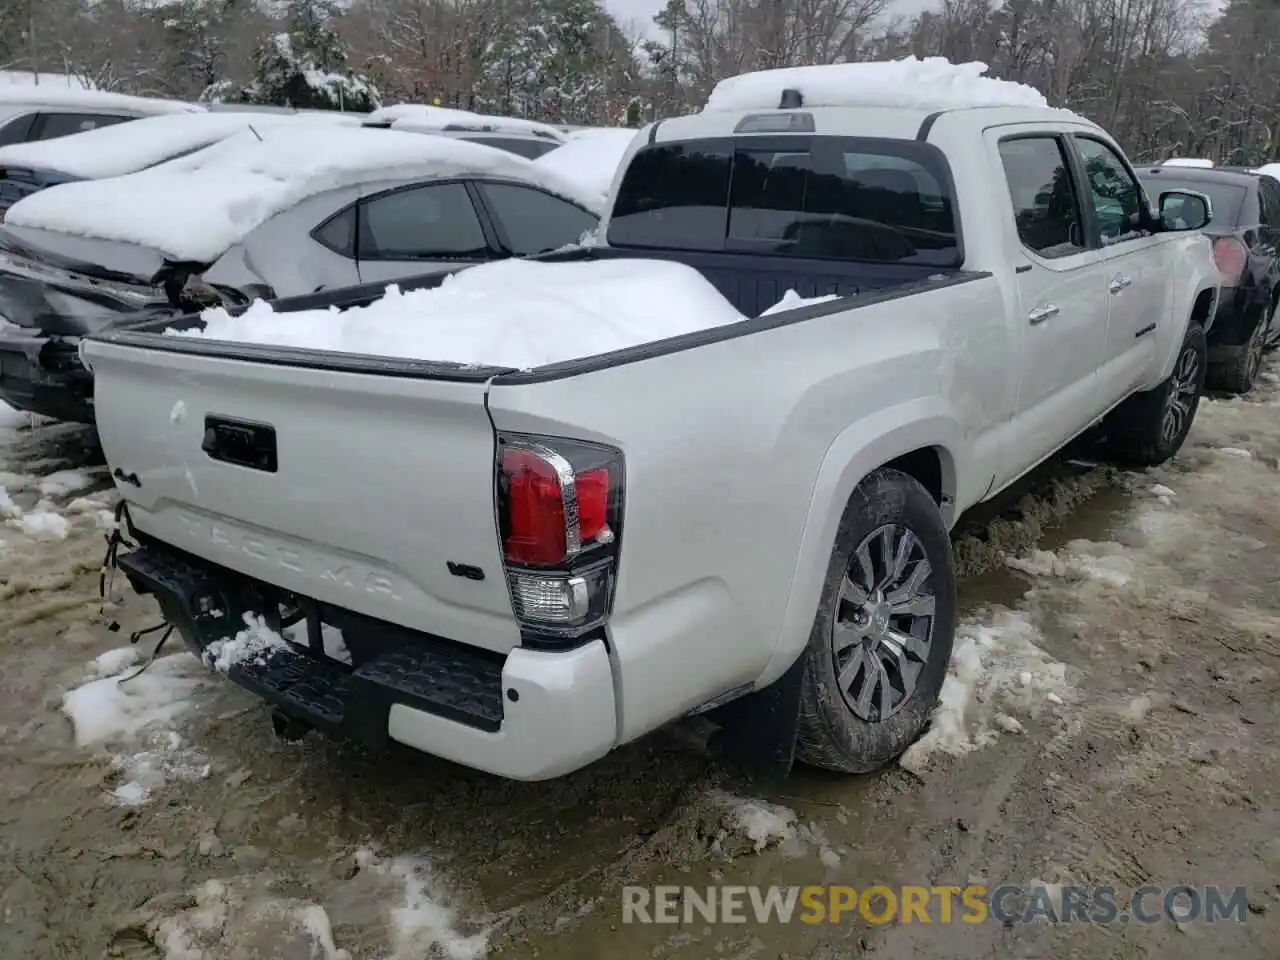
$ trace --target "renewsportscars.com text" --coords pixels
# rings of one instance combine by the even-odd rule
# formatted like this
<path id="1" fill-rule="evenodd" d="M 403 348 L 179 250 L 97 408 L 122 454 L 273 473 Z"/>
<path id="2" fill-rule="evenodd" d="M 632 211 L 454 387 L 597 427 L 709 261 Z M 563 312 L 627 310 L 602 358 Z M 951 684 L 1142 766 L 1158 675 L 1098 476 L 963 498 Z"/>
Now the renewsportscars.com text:
<path id="1" fill-rule="evenodd" d="M 863 921 L 869 923 L 978 924 L 993 921 L 1008 925 L 1038 921 L 1057 923 L 1123 924 L 1246 922 L 1248 902 L 1246 888 L 1144 885 L 1127 894 L 1109 886 L 911 886 L 875 885 L 860 889 L 850 886 L 726 886 L 698 887 L 683 886 L 623 887 L 622 905 L 623 923 L 792 923 L 818 924 Z"/>

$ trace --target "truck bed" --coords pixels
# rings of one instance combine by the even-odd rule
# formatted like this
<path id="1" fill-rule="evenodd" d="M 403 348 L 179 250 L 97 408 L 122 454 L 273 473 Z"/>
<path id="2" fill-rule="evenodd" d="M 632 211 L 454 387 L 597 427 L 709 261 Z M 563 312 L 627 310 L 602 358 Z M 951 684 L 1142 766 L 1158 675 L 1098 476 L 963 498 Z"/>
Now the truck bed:
<path id="1" fill-rule="evenodd" d="M 746 317 L 756 317 L 779 301 L 789 289 L 806 298 L 834 294 L 842 297 L 875 292 L 940 276 L 947 276 L 961 272 L 930 266 L 862 263 L 746 255 L 738 252 L 714 253 L 679 250 L 637 250 L 596 247 L 542 255 L 533 259 L 549 262 L 608 259 L 659 259 L 681 263 L 697 270 Z M 368 305 L 384 295 L 388 281 L 375 282 L 269 301 L 279 313 L 336 307 L 343 309 Z M 427 289 L 441 285 L 448 273 L 435 273 L 394 281 L 402 291 Z M 170 320 L 166 326 L 188 329 L 200 323 L 197 316 L 177 321 Z M 235 307 L 229 311 L 237 314 L 248 307 Z"/>

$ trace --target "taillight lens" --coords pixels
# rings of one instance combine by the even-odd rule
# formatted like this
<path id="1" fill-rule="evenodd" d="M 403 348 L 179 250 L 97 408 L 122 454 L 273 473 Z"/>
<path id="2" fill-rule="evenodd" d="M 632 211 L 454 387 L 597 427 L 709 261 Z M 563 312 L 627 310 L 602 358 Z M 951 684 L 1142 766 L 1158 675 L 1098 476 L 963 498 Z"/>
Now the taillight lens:
<path id="1" fill-rule="evenodd" d="M 1238 281 L 1245 268 L 1248 257 L 1248 250 L 1239 239 L 1232 237 L 1224 237 L 1216 240 L 1213 245 L 1213 253 L 1215 262 L 1224 282 L 1231 284 Z"/>
<path id="2" fill-rule="evenodd" d="M 532 629 L 544 639 L 569 639 L 605 622 L 611 605 L 623 501 L 621 453 L 613 448 L 563 439 L 504 434 L 499 437 L 496 504 L 513 610 L 523 626 Z"/>

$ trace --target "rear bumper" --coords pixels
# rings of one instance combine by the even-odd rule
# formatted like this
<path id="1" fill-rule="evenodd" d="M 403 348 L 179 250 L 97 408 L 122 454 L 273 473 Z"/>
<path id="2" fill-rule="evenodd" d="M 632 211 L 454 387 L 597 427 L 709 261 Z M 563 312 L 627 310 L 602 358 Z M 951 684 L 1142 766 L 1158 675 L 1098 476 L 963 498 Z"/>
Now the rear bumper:
<path id="1" fill-rule="evenodd" d="M 90 424 L 94 423 L 92 375 L 79 364 L 76 348 L 77 342 L 54 338 L 16 326 L 0 330 L 0 399 L 15 408 L 60 420 L 66 420 Z"/>
<path id="2" fill-rule="evenodd" d="M 572 651 L 550 652 L 516 649 L 504 656 L 411 631 L 299 597 L 289 597 L 307 612 L 311 647 L 287 644 L 257 659 L 231 665 L 226 675 L 295 720 L 379 748 L 391 740 L 469 767 L 516 780 L 537 781 L 568 774 L 604 756 L 617 741 L 617 721 L 611 663 L 603 642 L 598 639 Z M 154 595 L 166 617 L 196 654 L 242 627 L 244 614 L 266 608 L 274 589 L 152 541 L 118 558 L 119 566 L 138 592 Z M 350 648 L 375 652 L 358 656 L 355 668 L 322 654 L 320 623 L 341 628 Z"/>

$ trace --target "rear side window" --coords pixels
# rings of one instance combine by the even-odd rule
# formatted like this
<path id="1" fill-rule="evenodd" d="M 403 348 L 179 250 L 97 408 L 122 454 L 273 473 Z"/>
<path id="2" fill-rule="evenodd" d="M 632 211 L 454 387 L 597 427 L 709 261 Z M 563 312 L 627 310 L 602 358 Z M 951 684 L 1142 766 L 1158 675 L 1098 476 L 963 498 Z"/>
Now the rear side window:
<path id="1" fill-rule="evenodd" d="M 1043 257 L 1052 259 L 1080 253 L 1085 251 L 1078 197 L 1061 140 L 1055 136 L 1032 136 L 1000 141 L 999 149 L 1012 202 L 1016 229 L 1023 245 Z"/>
<path id="2" fill-rule="evenodd" d="M 481 224 L 467 189 L 462 183 L 453 182 L 398 190 L 362 202 L 358 256 L 360 260 L 397 260 L 466 258 L 488 256 L 489 248 Z"/>
<path id="3" fill-rule="evenodd" d="M 578 242 L 584 234 L 596 228 L 598 222 L 595 216 L 562 199 L 535 189 L 510 184 L 482 183 L 480 187 L 497 222 L 507 246 L 513 254 L 519 257 L 534 255 Z"/>
<path id="4" fill-rule="evenodd" d="M 36 140 L 47 140 L 117 124 L 131 118 L 121 116 L 78 113 L 41 113 L 34 132 Z"/>
<path id="5" fill-rule="evenodd" d="M 928 147 L 900 141 L 876 141 L 845 138 L 743 138 L 735 145 L 728 141 L 662 145 L 639 152 L 624 176 L 610 224 L 610 245 L 729 250 L 805 258 L 912 263 L 951 266 L 960 263 L 960 246 L 944 159 Z"/>
<path id="6" fill-rule="evenodd" d="M 14 117 L 4 121 L 0 121 L 0 146 L 8 145 L 26 141 L 36 114 L 31 113 Z"/>

